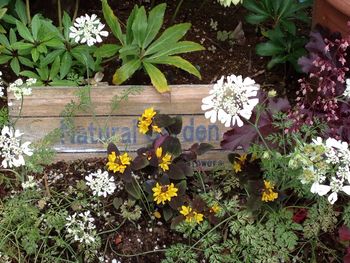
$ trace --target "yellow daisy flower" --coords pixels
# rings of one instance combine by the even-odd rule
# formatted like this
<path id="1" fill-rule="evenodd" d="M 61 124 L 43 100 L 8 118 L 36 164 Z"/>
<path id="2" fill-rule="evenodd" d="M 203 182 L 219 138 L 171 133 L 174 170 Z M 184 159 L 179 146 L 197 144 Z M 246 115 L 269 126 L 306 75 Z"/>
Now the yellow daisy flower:
<path id="1" fill-rule="evenodd" d="M 217 204 L 215 204 L 215 205 L 211 207 L 210 211 L 214 213 L 215 214 L 217 214 L 221 209 L 221 207 Z"/>
<path id="2" fill-rule="evenodd" d="M 138 123 L 139 132 L 143 134 L 145 134 L 149 131 L 149 127 L 150 127 L 153 121 L 154 115 L 155 117 L 156 113 L 153 109 L 153 107 L 146 109 L 145 110 L 140 118 L 138 118 L 139 122 Z M 153 130 L 159 132 L 157 131 L 161 129 L 159 127 L 155 125 L 153 128 Z"/>
<path id="3" fill-rule="evenodd" d="M 242 169 L 242 168 L 240 163 L 235 161 L 233 164 L 233 169 L 235 173 L 237 173 L 243 170 Z"/>
<path id="4" fill-rule="evenodd" d="M 264 180 L 264 189 L 262 195 L 262 201 L 266 202 L 273 201 L 278 198 L 278 193 L 276 192 L 274 192 L 274 186 L 271 182 Z"/>
<path id="5" fill-rule="evenodd" d="M 158 147 L 155 152 L 157 157 L 159 161 L 159 167 L 164 171 L 170 170 L 169 169 L 169 165 L 171 164 L 171 160 L 172 156 L 168 153 L 166 153 L 163 157 L 163 152 L 162 147 Z"/>
<path id="6" fill-rule="evenodd" d="M 185 221 L 188 222 L 194 222 L 194 221 L 198 223 L 202 222 L 203 220 L 204 215 L 200 213 L 198 213 L 191 208 L 192 207 L 186 206 L 182 206 L 180 212 L 181 214 L 185 216 Z"/>
<path id="7" fill-rule="evenodd" d="M 114 153 L 113 151 L 112 153 L 108 155 L 107 169 L 110 171 L 113 171 L 114 173 L 118 172 L 123 174 L 128 165 L 132 164 L 131 163 L 131 157 L 126 153 L 125 153 L 121 155 L 116 155 L 115 151 Z"/>
<path id="8" fill-rule="evenodd" d="M 171 201 L 171 198 L 177 196 L 178 188 L 175 187 L 173 183 L 172 183 L 169 185 L 161 185 L 158 183 L 156 183 L 156 186 L 152 188 L 153 193 L 154 201 L 158 204 L 162 203 L 164 205 L 166 201 Z"/>

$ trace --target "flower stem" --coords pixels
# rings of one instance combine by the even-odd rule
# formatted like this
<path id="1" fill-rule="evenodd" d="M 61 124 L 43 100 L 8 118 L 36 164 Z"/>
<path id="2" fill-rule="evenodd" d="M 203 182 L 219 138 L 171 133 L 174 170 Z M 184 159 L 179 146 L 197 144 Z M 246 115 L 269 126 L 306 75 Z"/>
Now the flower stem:
<path id="1" fill-rule="evenodd" d="M 76 0 L 75 4 L 75 8 L 72 20 L 73 21 L 76 19 L 79 8 L 79 4 L 80 0 Z"/>
<path id="2" fill-rule="evenodd" d="M 28 20 L 28 24 L 32 23 L 31 22 L 31 18 L 30 7 L 29 0 L 26 0 L 26 11 Z"/>
<path id="3" fill-rule="evenodd" d="M 57 0 L 58 17 L 58 22 L 60 30 L 62 27 L 62 11 L 61 4 L 61 0 Z"/>

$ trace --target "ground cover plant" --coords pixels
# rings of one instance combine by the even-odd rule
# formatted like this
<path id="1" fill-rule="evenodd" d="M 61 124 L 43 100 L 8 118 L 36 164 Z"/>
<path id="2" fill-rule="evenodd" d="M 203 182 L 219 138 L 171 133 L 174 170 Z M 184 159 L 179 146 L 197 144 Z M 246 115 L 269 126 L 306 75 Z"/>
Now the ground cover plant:
<path id="1" fill-rule="evenodd" d="M 82 3 L 78 1 L 71 5 L 59 0 L 53 16 L 33 12 L 36 1 L 0 0 L 0 62 L 4 65 L 0 78 L 1 96 L 4 103 L 8 92 L 20 103 L 19 116 L 9 118 L 6 105 L 0 110 L 0 199 L 0 262 L 155 262 L 172 263 L 205 262 L 214 263 L 237 262 L 350 262 L 350 142 L 349 113 L 350 83 L 348 63 L 350 35 L 341 35 L 318 26 L 311 33 L 307 42 L 302 29 L 311 6 L 309 1 L 220 1 L 211 1 L 210 5 L 226 10 L 226 17 L 232 12 L 238 12 L 252 27 L 259 40 L 252 48 L 254 55 L 269 56 L 271 60 L 260 59 L 266 68 L 259 72 L 241 72 L 239 67 L 233 72 L 215 72 L 209 92 L 201 101 L 202 119 L 228 128 L 221 138 L 220 146 L 225 152 L 224 163 L 206 171 L 199 160 L 214 148 L 205 140 L 184 148 L 180 140 L 183 124 L 182 117 L 166 114 L 155 107 L 141 107 L 136 126 L 137 132 L 149 138 L 133 155 L 122 139 L 122 134 L 98 140 L 106 151 L 105 157 L 52 164 L 55 156 L 53 145 L 62 138 L 62 131 L 55 129 L 39 141 L 29 142 L 17 127 L 25 102 L 40 85 L 77 85 L 76 99 L 65 106 L 61 116 L 67 132 L 75 132 L 75 117 L 90 113 L 95 127 L 103 130 L 125 101 L 136 94 L 142 94 L 144 88 L 130 86 L 106 103 L 110 109 L 104 123 L 98 121 L 92 94 L 104 77 L 111 83 L 131 83 L 139 73 L 161 93 L 169 92 L 169 86 L 178 68 L 199 77 L 205 72 L 191 56 L 203 52 L 212 52 L 221 45 L 206 46 L 205 41 L 181 40 L 186 33 L 191 34 L 190 24 L 185 21 L 173 24 L 188 7 L 182 0 L 168 6 L 172 12 L 169 20 L 165 3 L 128 3 L 129 10 L 122 12 L 106 0 L 92 2 L 96 12 L 81 12 Z M 251 38 L 244 30 L 246 23 L 237 21 L 238 26 L 219 33 L 217 20 L 207 21 L 213 36 L 220 36 L 220 42 L 233 52 Z M 291 89 L 286 90 L 286 72 L 293 72 L 295 81 L 289 83 Z M 265 80 L 274 74 L 280 77 L 278 87 Z M 196 8 L 207 14 L 206 2 Z M 285 63 L 281 70 L 273 66 Z M 223 63 L 231 70 L 229 61 Z"/>

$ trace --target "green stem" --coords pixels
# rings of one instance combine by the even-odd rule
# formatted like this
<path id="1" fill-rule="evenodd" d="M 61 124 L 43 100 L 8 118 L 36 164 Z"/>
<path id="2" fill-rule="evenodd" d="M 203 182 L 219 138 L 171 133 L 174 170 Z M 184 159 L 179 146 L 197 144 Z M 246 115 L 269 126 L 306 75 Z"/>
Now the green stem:
<path id="1" fill-rule="evenodd" d="M 28 20 L 28 24 L 32 23 L 31 22 L 31 18 L 30 7 L 29 0 L 26 0 L 26 11 Z"/>
<path id="2" fill-rule="evenodd" d="M 75 4 L 75 8 L 72 20 L 73 21 L 76 19 L 79 8 L 79 4 L 80 0 L 76 0 Z"/>
<path id="3" fill-rule="evenodd" d="M 269 152 L 271 152 L 271 150 L 267 144 L 259 129 L 256 124 L 254 124 L 248 120 L 246 121 L 253 126 L 257 132 L 260 138 Z"/>
<path id="4" fill-rule="evenodd" d="M 62 11 L 61 4 L 61 0 L 57 0 L 58 17 L 58 22 L 60 30 L 62 27 Z"/>
<path id="5" fill-rule="evenodd" d="M 109 233 L 117 231 L 117 230 L 123 226 L 126 221 L 126 219 L 124 219 L 119 226 L 113 229 L 108 230 L 98 233 L 98 235 L 108 234 Z"/>
<path id="6" fill-rule="evenodd" d="M 176 9 L 171 19 L 171 24 L 173 24 L 181 7 L 183 3 L 184 0 L 180 0 L 177 5 Z"/>
<path id="7" fill-rule="evenodd" d="M 23 105 L 24 97 L 22 93 L 21 98 L 21 103 L 19 113 L 17 117 L 16 118 L 16 119 L 13 124 L 13 126 L 14 128 L 16 124 L 21 115 L 23 107 Z"/>

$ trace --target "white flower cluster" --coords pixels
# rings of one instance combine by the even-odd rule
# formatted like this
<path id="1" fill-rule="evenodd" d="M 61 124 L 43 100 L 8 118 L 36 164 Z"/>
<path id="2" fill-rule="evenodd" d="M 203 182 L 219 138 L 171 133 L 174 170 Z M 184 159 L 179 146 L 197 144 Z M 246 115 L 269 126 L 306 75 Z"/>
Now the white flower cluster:
<path id="1" fill-rule="evenodd" d="M 90 188 L 93 192 L 94 195 L 98 196 L 102 196 L 106 197 L 114 192 L 116 188 L 116 185 L 113 177 L 109 177 L 109 175 L 107 171 L 103 172 L 99 169 L 96 173 L 92 173 L 85 177 L 86 183 Z"/>
<path id="2" fill-rule="evenodd" d="M 328 138 L 324 143 L 321 137 L 317 137 L 317 139 L 313 139 L 312 143 L 303 146 L 298 150 L 298 154 L 292 160 L 293 163 L 299 163 L 302 165 L 303 171 L 301 183 L 306 184 L 311 184 L 310 192 L 323 196 L 329 193 L 328 200 L 332 205 L 337 201 L 339 192 L 343 192 L 350 196 L 350 152 L 348 143 L 332 138 Z"/>
<path id="3" fill-rule="evenodd" d="M 24 83 L 22 79 L 18 79 L 13 83 L 10 84 L 8 88 L 8 90 L 13 92 L 17 100 L 23 99 L 21 98 L 24 96 L 28 96 L 32 94 L 32 90 L 30 87 L 34 85 L 37 81 L 37 80 L 33 78 L 28 78 L 30 79 L 27 79 L 25 83 Z"/>
<path id="4" fill-rule="evenodd" d="M 0 97 L 3 97 L 4 95 L 4 85 L 3 87 L 4 84 L 2 78 L 2 73 L 0 70 Z"/>
<path id="5" fill-rule="evenodd" d="M 36 181 L 35 181 L 33 176 L 28 176 L 28 180 L 22 183 L 21 185 L 24 190 L 26 189 L 33 188 L 37 187 L 38 185 Z"/>
<path id="6" fill-rule="evenodd" d="M 230 4 L 236 5 L 243 2 L 243 0 L 217 0 L 222 6 L 226 7 L 230 7 L 232 5 Z"/>
<path id="7" fill-rule="evenodd" d="M 67 232 L 67 237 L 72 237 L 74 240 L 79 242 L 88 246 L 92 244 L 96 241 L 96 227 L 94 223 L 93 223 L 95 219 L 90 215 L 90 211 L 87 211 L 83 213 L 75 213 L 71 216 L 68 216 L 66 219 L 67 223 L 65 225 Z"/>
<path id="8" fill-rule="evenodd" d="M 107 37 L 109 32 L 101 30 L 105 27 L 105 25 L 101 23 L 99 18 L 94 14 L 91 15 L 91 17 L 87 14 L 85 14 L 85 16 L 78 17 L 74 22 L 74 26 L 70 26 L 70 32 L 69 37 L 73 39 L 77 43 L 87 43 L 88 46 L 92 46 L 96 43 L 98 43 L 102 42 L 102 40 L 101 36 Z"/>
<path id="9" fill-rule="evenodd" d="M 350 78 L 346 79 L 346 88 L 343 94 L 343 95 L 346 99 L 350 99 L 350 79 L 348 79 Z"/>
<path id="10" fill-rule="evenodd" d="M 257 93 L 259 89 L 259 85 L 252 79 L 248 77 L 243 80 L 242 76 L 231 75 L 227 77 L 227 82 L 224 76 L 216 83 L 210 91 L 210 95 L 202 99 L 202 110 L 205 111 L 205 117 L 213 123 L 215 123 L 217 119 L 227 127 L 233 126 L 237 123 L 239 127 L 243 127 L 243 122 L 239 116 L 249 120 L 252 114 L 254 107 L 258 104 L 259 100 L 257 97 Z"/>
<path id="11" fill-rule="evenodd" d="M 31 149 L 29 148 L 30 142 L 21 143 L 21 139 L 20 138 L 22 135 L 19 130 L 14 130 L 12 127 L 4 126 L 1 132 L 0 139 L 1 157 L 3 158 L 2 162 L 2 166 L 5 168 L 19 167 L 26 164 L 23 155 L 31 156 L 33 153 Z"/>

